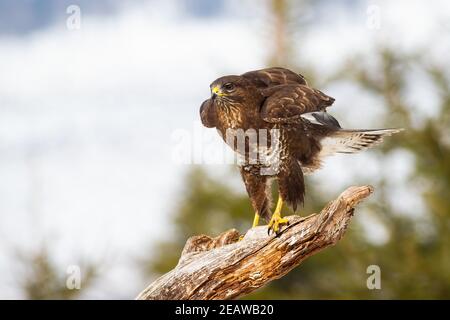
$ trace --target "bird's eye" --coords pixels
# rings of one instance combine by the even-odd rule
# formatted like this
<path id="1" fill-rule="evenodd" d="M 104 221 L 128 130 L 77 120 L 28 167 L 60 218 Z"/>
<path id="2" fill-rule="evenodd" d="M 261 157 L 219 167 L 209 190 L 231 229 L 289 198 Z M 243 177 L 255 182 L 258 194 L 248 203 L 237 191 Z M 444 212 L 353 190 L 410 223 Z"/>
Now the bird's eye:
<path id="1" fill-rule="evenodd" d="M 223 85 L 223 88 L 227 91 L 232 91 L 236 88 L 235 87 L 233 83 L 227 83 Z"/>

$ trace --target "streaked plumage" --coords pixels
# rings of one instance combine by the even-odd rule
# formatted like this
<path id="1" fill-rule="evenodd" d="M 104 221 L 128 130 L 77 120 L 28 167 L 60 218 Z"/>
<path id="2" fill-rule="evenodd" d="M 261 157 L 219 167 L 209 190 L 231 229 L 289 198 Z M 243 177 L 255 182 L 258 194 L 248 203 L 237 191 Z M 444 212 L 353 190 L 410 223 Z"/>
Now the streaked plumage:
<path id="1" fill-rule="evenodd" d="M 269 68 L 245 73 L 239 76 L 227 76 L 219 78 L 211 84 L 212 97 L 201 104 L 200 113 L 202 123 L 209 128 L 216 127 L 223 139 L 246 159 L 240 167 L 243 180 L 256 213 L 267 221 L 271 218 L 269 190 L 270 181 L 274 178 L 278 179 L 280 198 L 295 210 L 305 199 L 304 173 L 310 173 L 319 168 L 324 157 L 337 153 L 354 153 L 375 145 L 381 142 L 383 138 L 399 131 L 398 129 L 358 130 L 346 130 L 341 128 L 337 120 L 325 111 L 335 102 L 333 98 L 316 89 L 309 87 L 303 76 L 285 68 Z M 279 133 L 280 148 L 268 148 L 265 152 L 271 155 L 276 153 L 280 160 L 278 171 L 270 175 L 260 173 L 268 163 L 251 163 L 250 150 L 258 147 L 250 141 L 245 140 L 245 153 L 236 148 L 236 140 L 226 141 L 226 131 L 233 130 L 266 129 L 277 129 Z M 268 139 L 271 143 L 275 138 L 273 134 L 269 134 Z M 282 202 L 279 202 L 276 212 L 280 210 Z M 278 229 L 277 223 L 274 232 Z"/>

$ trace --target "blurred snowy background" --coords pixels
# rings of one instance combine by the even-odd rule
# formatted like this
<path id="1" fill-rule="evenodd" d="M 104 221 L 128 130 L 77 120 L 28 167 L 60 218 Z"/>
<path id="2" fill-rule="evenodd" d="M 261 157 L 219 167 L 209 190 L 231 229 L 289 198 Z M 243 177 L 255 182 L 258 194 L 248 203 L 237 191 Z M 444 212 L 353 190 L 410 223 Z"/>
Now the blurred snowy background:
<path id="1" fill-rule="evenodd" d="M 34 289 L 24 282 L 30 275 L 31 262 L 27 254 L 41 260 L 50 255 L 54 269 L 51 273 L 65 285 L 68 266 L 80 266 L 96 264 L 95 280 L 76 294 L 80 298 L 133 298 L 150 279 L 138 271 L 136 258 L 152 255 L 151 243 L 171 236 L 171 217 L 175 214 L 184 177 L 192 166 L 176 164 L 173 158 L 173 133 L 181 129 L 190 132 L 200 129 L 198 110 L 201 102 L 209 96 L 209 82 L 224 74 L 238 74 L 279 62 L 295 60 L 298 71 L 313 70 L 316 77 L 309 82 L 337 99 L 332 112 L 347 127 L 376 127 L 382 124 L 378 119 L 390 113 L 376 95 L 364 92 L 349 81 L 326 82 L 356 55 L 362 56 L 368 68 L 377 66 L 378 47 L 392 47 L 399 53 L 420 52 L 423 59 L 448 68 L 450 63 L 450 1 L 396 1 L 380 0 L 302 1 L 293 3 L 289 57 L 283 57 L 273 40 L 274 26 L 272 1 L 149 0 L 133 1 L 0 0 L 0 275 L 0 298 L 30 298 Z M 407 184 L 415 159 L 406 151 L 399 150 L 383 157 L 369 153 L 348 157 L 336 157 L 327 161 L 326 167 L 313 178 L 317 188 L 334 195 L 357 179 L 371 183 L 381 173 L 390 176 L 391 197 L 397 199 L 394 208 L 420 218 L 424 213 L 424 205 L 420 198 L 411 196 L 418 188 Z M 416 70 L 408 87 L 407 102 L 413 102 L 412 124 L 420 126 L 424 119 L 438 115 L 438 100 L 421 70 Z M 368 222 L 367 232 L 374 243 L 384 243 L 389 236 L 382 225 Z M 81 11 L 80 29 L 70 30 L 67 26 L 69 5 L 77 5 Z M 221 179 L 229 173 L 229 165 L 204 165 L 209 173 Z M 223 144 L 213 131 L 213 144 Z M 237 180 L 236 188 L 242 192 L 244 187 Z"/>

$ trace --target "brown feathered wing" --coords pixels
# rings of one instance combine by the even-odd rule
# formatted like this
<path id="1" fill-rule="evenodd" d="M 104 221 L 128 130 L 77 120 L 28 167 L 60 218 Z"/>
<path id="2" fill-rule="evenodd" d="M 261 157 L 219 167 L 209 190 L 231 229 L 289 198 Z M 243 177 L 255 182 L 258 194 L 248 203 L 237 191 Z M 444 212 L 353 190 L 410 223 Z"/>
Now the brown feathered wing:
<path id="1" fill-rule="evenodd" d="M 334 98 L 330 97 L 318 90 L 304 85 L 288 84 L 268 88 L 263 90 L 263 94 L 267 97 L 261 108 L 261 116 L 265 121 L 273 123 L 293 123 L 298 122 L 302 114 L 313 112 L 325 111 L 327 107 L 331 106 L 334 102 Z"/>
<path id="2" fill-rule="evenodd" d="M 248 80 L 258 88 L 263 89 L 270 87 L 281 85 L 290 84 L 298 84 L 307 85 L 305 78 L 300 74 L 299 74 L 287 69 L 279 67 L 272 67 L 274 68 L 269 68 L 258 70 L 248 72 L 240 75 Z"/>
<path id="3" fill-rule="evenodd" d="M 261 108 L 261 116 L 264 121 L 271 123 L 277 123 L 286 125 L 303 122 L 306 119 L 299 119 L 307 113 L 316 112 L 322 112 L 334 102 L 333 98 L 328 96 L 320 91 L 309 87 L 306 84 L 292 83 L 273 85 L 261 90 L 262 93 L 266 98 Z M 279 186 L 279 190 L 282 197 L 295 211 L 298 205 L 303 203 L 305 190 L 303 172 L 297 159 L 292 155 L 284 160 L 281 166 L 278 176 Z"/>

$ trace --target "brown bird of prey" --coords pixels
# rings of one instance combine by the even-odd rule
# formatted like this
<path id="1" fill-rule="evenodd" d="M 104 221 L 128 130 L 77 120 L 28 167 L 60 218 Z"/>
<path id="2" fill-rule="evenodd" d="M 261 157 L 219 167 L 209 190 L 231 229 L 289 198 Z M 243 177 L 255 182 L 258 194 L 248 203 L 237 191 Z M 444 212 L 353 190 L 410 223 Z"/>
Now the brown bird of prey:
<path id="1" fill-rule="evenodd" d="M 335 99 L 316 89 L 310 87 L 303 76 L 284 68 L 276 67 L 247 72 L 241 75 L 231 75 L 218 78 L 210 86 L 212 96 L 201 104 L 200 114 L 203 125 L 209 128 L 215 127 L 224 140 L 241 158 L 239 165 L 242 177 L 255 212 L 253 227 L 258 225 L 260 216 L 268 222 L 268 232 L 273 231 L 277 233 L 280 229 L 280 225 L 287 223 L 287 219 L 281 217 L 281 210 L 284 202 L 295 211 L 299 205 L 303 204 L 305 191 L 304 174 L 308 174 L 319 168 L 324 157 L 337 153 L 355 153 L 380 143 L 384 137 L 400 131 L 399 129 L 353 130 L 342 129 L 337 120 L 326 112 L 326 108 L 331 106 Z M 270 192 L 270 185 L 273 178 L 278 180 L 279 196 L 275 211 L 271 215 Z"/>

